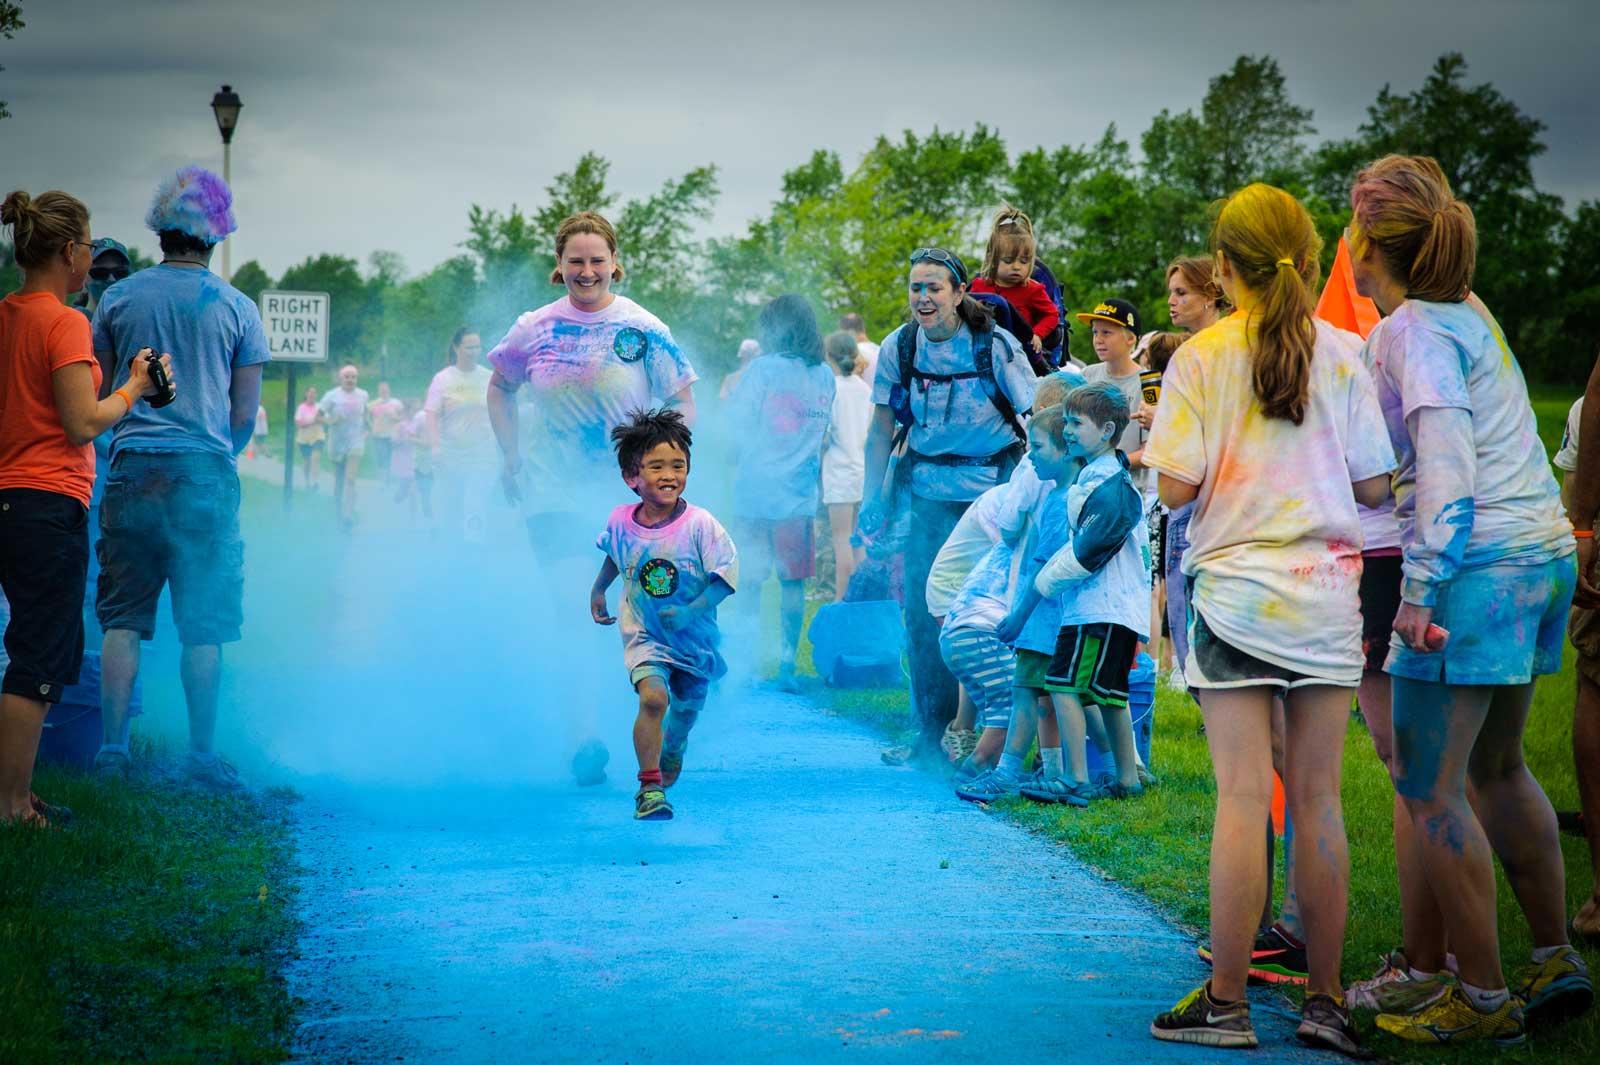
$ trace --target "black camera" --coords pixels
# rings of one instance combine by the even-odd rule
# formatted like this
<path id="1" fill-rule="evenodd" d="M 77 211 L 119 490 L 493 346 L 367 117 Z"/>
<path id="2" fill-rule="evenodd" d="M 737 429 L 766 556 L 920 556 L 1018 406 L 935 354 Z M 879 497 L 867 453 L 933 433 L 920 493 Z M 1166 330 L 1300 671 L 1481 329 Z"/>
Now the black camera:
<path id="1" fill-rule="evenodd" d="M 176 397 L 176 391 L 167 370 L 157 354 L 152 353 L 146 356 L 148 365 L 147 369 L 150 380 L 156 391 L 144 397 L 152 408 L 161 408 L 173 402 Z"/>

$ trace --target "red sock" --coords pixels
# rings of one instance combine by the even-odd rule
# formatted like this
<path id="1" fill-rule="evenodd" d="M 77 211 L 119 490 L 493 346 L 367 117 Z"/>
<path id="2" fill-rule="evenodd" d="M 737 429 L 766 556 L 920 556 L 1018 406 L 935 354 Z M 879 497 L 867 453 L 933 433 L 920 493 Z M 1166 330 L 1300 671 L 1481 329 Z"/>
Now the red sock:
<path id="1" fill-rule="evenodd" d="M 641 770 L 638 774 L 638 780 L 640 784 L 646 786 L 651 785 L 660 786 L 663 781 L 662 773 L 659 768 L 651 770 Z"/>

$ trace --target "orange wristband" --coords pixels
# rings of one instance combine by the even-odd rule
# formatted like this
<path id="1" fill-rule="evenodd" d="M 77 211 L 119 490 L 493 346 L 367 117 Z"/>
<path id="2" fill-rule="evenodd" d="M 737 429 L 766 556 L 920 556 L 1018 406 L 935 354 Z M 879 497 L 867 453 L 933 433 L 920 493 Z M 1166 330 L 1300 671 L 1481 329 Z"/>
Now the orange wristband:
<path id="1" fill-rule="evenodd" d="M 1594 539 L 1594 530 L 1592 529 L 1574 529 L 1573 534 L 1574 538 L 1579 539 Z"/>
<path id="2" fill-rule="evenodd" d="M 113 394 L 124 399 L 127 409 L 130 410 L 134 404 L 135 400 L 127 393 L 125 387 L 116 389 Z"/>

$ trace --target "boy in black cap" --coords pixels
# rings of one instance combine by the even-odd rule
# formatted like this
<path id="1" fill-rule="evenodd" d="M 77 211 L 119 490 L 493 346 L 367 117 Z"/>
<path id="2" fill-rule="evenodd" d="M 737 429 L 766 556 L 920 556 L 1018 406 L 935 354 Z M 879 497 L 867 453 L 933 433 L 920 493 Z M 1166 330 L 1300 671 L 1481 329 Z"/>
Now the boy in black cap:
<path id="1" fill-rule="evenodd" d="M 1134 360 L 1134 353 L 1141 330 L 1141 318 L 1136 308 L 1128 301 L 1112 297 L 1102 301 L 1090 312 L 1076 314 L 1077 320 L 1090 324 L 1093 347 L 1099 361 L 1084 368 L 1083 373 L 1086 383 L 1106 381 L 1116 386 L 1127 399 L 1131 417 L 1117 447 L 1127 455 L 1133 484 L 1144 496 L 1146 475 L 1142 460 L 1144 441 L 1155 410 L 1143 406 L 1140 382 L 1141 369 Z"/>

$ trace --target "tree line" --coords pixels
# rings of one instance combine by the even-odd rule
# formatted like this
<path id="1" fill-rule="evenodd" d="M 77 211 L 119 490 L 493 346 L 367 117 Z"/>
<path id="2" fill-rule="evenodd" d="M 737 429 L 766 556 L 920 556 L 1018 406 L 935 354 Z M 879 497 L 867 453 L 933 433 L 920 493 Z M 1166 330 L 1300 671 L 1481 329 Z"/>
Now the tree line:
<path id="1" fill-rule="evenodd" d="M 905 257 L 915 247 L 936 243 L 957 251 L 976 267 L 993 210 L 1005 199 L 1033 218 L 1043 259 L 1061 280 L 1068 307 L 1087 307 L 1109 294 L 1129 298 L 1156 325 L 1166 324 L 1164 267 L 1174 256 L 1205 251 L 1214 201 L 1252 180 L 1269 181 L 1303 198 L 1323 232 L 1325 267 L 1349 218 L 1348 188 L 1360 166 L 1389 152 L 1433 155 L 1478 217 L 1480 244 L 1476 289 L 1497 314 L 1530 378 L 1551 384 L 1577 384 L 1600 341 L 1600 203 L 1585 200 L 1569 212 L 1559 197 L 1539 190 L 1532 171 L 1546 127 L 1489 84 L 1469 84 L 1466 59 L 1452 52 L 1437 59 L 1421 86 L 1408 94 L 1382 87 L 1353 137 L 1315 142 L 1314 111 L 1291 100 L 1276 59 L 1244 55 L 1211 81 L 1197 108 L 1157 113 L 1134 147 L 1113 124 L 1093 144 L 1030 148 L 1014 155 L 990 127 L 883 136 L 848 170 L 837 152 L 821 148 L 787 172 L 771 208 L 737 236 L 700 237 L 719 195 L 716 167 L 698 166 L 643 198 L 622 200 L 609 185 L 609 161 L 589 152 L 550 183 L 536 208 L 470 206 L 459 254 L 417 275 L 394 252 L 374 251 L 364 263 L 337 253 L 313 254 L 275 279 L 253 260 L 239 267 L 232 282 L 254 299 L 266 287 L 330 292 L 332 356 L 402 379 L 419 379 L 444 364 L 446 339 L 460 325 L 475 327 L 491 345 L 520 313 L 560 295 L 548 281 L 558 221 L 575 210 L 597 209 L 617 223 L 627 275 L 620 289 L 662 317 L 705 373 L 726 371 L 762 304 L 781 291 L 804 293 L 827 323 L 848 309 L 862 313 L 874 338 L 903 321 Z M 1075 355 L 1094 360 L 1083 331 L 1070 340 Z M 15 287 L 14 267 L 0 270 L 0 292 Z"/>

